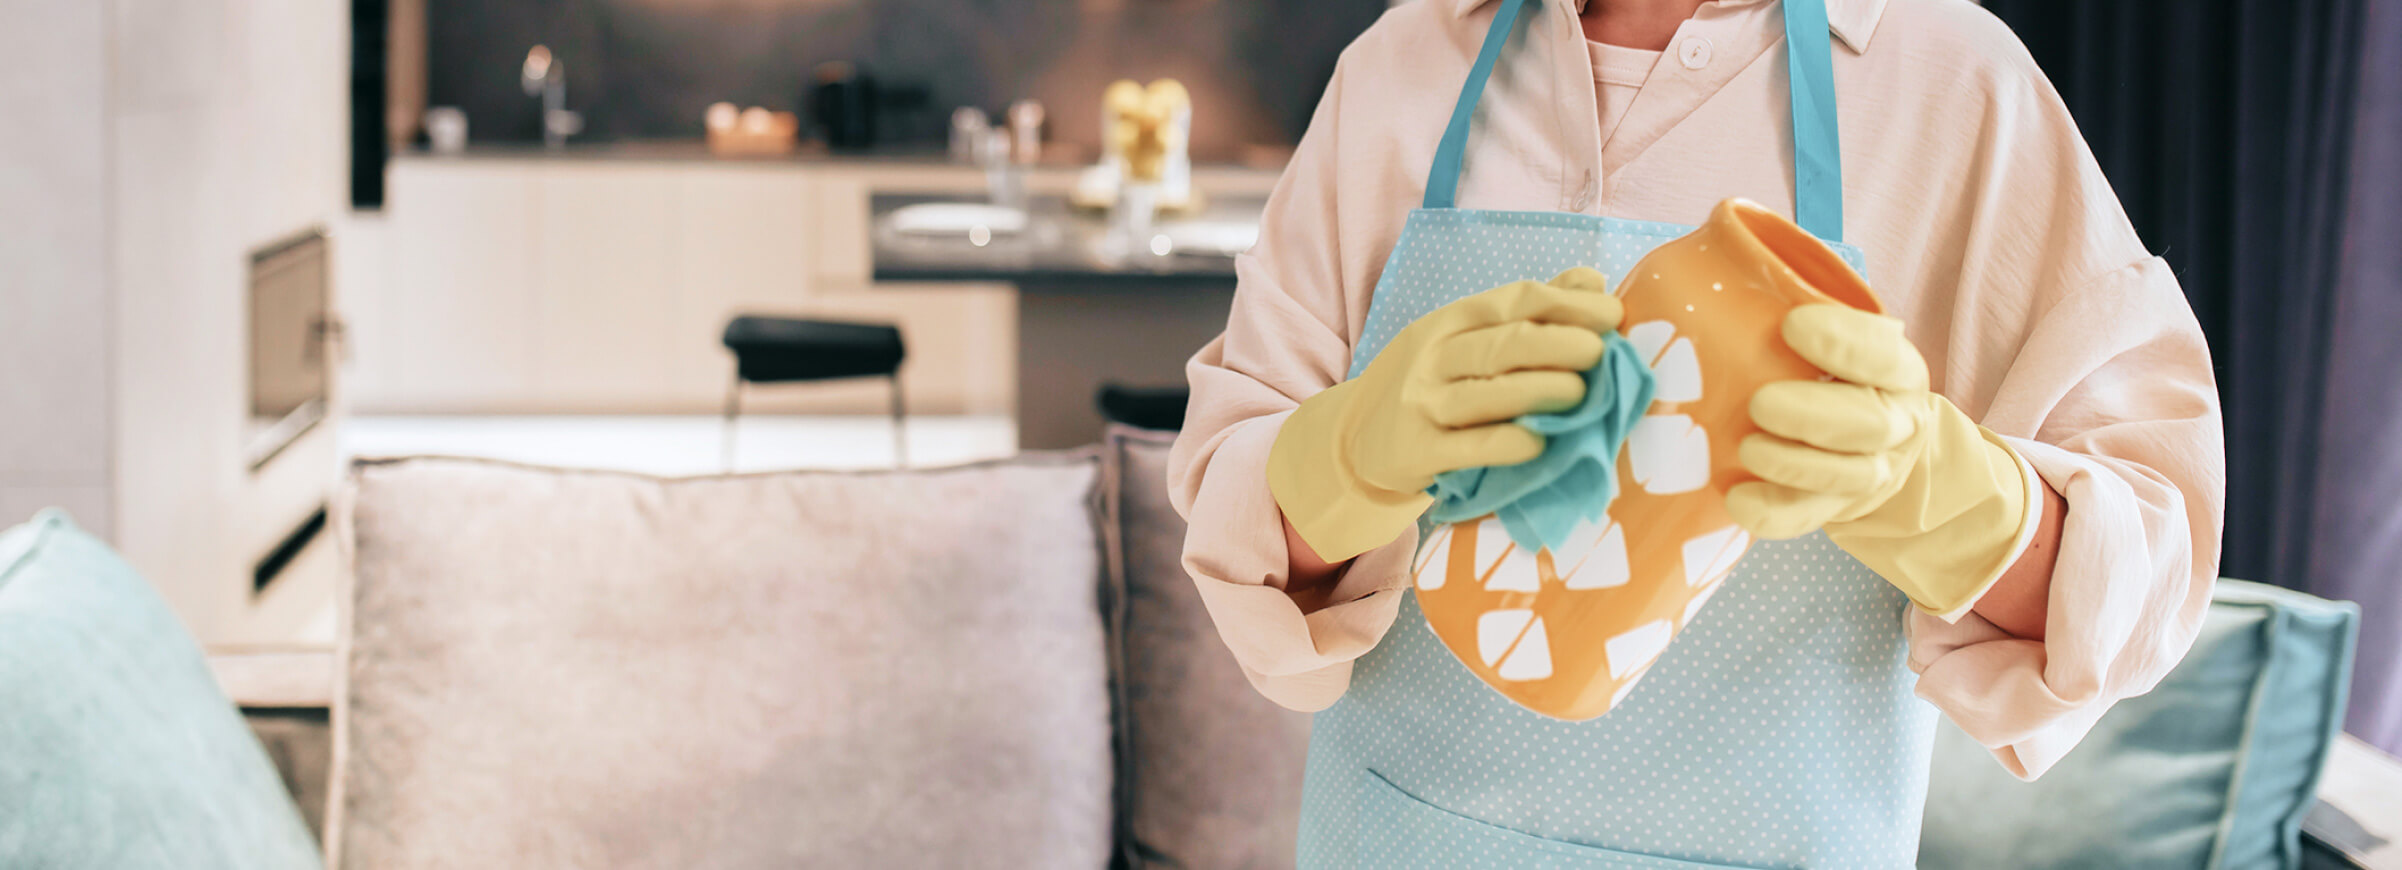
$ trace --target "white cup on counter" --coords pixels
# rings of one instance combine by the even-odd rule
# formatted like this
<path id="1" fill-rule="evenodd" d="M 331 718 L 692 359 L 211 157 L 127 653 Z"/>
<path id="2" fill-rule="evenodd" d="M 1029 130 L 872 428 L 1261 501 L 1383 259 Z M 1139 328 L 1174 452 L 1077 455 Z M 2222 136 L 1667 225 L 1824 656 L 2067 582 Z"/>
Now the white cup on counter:
<path id="1" fill-rule="evenodd" d="M 1045 109 L 1039 101 L 1023 99 L 1012 104 L 1007 111 L 1008 124 L 1011 135 L 1013 156 L 1018 163 L 1030 165 L 1039 162 L 1042 150 L 1041 129 L 1045 119 Z"/>
<path id="2" fill-rule="evenodd" d="M 973 164 L 977 163 L 986 145 L 985 138 L 991 130 L 991 123 L 982 109 L 969 106 L 963 106 L 956 109 L 952 115 L 949 148 L 952 159 L 958 162 Z"/>
<path id="3" fill-rule="evenodd" d="M 462 109 L 452 106 L 435 106 L 425 110 L 423 122 L 432 151 L 438 154 L 457 154 L 464 151 L 468 137 L 468 119 Z"/>

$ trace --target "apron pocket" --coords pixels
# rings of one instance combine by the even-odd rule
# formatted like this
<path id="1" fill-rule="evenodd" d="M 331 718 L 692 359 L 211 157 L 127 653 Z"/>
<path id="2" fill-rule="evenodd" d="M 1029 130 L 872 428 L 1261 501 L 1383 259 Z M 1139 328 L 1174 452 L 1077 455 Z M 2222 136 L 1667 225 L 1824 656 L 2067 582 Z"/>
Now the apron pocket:
<path id="1" fill-rule="evenodd" d="M 1372 770 L 1361 771 L 1359 825 L 1355 866 L 1366 868 L 1448 868 L 1480 866 L 1582 870 L 1589 868 L 1628 868 L 1632 870 L 1741 870 L 1734 865 L 1703 863 L 1619 851 L 1529 835 L 1445 810 L 1409 795 Z"/>

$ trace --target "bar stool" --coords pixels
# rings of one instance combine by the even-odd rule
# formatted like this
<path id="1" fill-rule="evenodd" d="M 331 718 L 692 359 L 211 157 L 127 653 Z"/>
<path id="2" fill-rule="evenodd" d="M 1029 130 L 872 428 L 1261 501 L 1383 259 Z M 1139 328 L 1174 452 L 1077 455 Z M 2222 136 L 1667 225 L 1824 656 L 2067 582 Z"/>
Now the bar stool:
<path id="1" fill-rule="evenodd" d="M 1184 386 L 1151 387 L 1105 382 L 1097 392 L 1096 403 L 1105 421 L 1147 429 L 1175 431 L 1181 429 L 1189 399 L 1189 389 Z"/>
<path id="2" fill-rule="evenodd" d="M 722 340 L 737 362 L 725 409 L 723 463 L 732 470 L 737 422 L 745 384 L 790 383 L 879 376 L 889 379 L 896 467 L 906 466 L 905 408 L 898 370 L 906 356 L 901 334 L 894 325 L 748 315 L 738 315 L 727 324 Z"/>

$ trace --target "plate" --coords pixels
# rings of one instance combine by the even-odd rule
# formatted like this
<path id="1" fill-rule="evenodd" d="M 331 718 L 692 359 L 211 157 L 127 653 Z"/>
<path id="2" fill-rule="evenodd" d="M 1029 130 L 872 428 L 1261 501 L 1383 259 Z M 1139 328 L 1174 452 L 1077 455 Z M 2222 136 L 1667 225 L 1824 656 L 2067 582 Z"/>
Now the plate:
<path id="1" fill-rule="evenodd" d="M 1169 240 L 1172 252 L 1191 255 L 1233 257 L 1250 249 L 1258 240 L 1261 226 L 1255 221 L 1226 220 L 1222 221 L 1181 221 L 1162 225 L 1158 232 Z"/>
<path id="2" fill-rule="evenodd" d="M 888 225 L 895 231 L 908 234 L 953 236 L 968 235 L 980 228 L 993 235 L 1009 235 L 1021 232 L 1027 227 L 1028 215 L 1024 210 L 977 203 L 922 203 L 902 207 L 891 212 L 887 218 Z"/>

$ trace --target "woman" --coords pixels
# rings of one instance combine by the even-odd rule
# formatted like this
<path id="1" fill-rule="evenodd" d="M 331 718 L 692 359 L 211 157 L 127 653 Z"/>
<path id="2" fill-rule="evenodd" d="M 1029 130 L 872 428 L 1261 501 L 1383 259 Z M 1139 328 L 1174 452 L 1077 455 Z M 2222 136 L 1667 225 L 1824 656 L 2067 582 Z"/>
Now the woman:
<path id="1" fill-rule="evenodd" d="M 1299 855 L 1309 866 L 1905 866 L 1913 862 L 1933 717 L 1938 710 L 2029 779 L 2056 762 L 2115 700 L 2148 690 L 2188 648 L 2207 603 L 2217 558 L 2224 461 L 2215 391 L 2203 338 L 2167 266 L 2144 250 L 2050 86 L 2006 27 L 1964 0 L 1420 0 L 1395 8 L 1346 51 L 1247 256 L 1227 330 L 1187 366 L 1194 394 L 1169 480 L 1191 528 L 1184 558 L 1234 655 L 1263 695 L 1316 717 Z M 1432 638 L 1406 589 L 1423 487 L 1438 472 L 1531 458 L 1543 443 L 1511 420 L 1573 404 L 1621 311 L 1590 274 L 1516 260 L 1522 247 L 1451 228 L 1457 214 L 1502 214 L 1492 226 L 1564 226 L 1575 244 L 1653 243 L 1662 224 L 1696 224 L 1724 197 L 1758 200 L 1854 255 L 1894 319 L 1805 305 L 1781 334 L 1835 381 L 1767 385 L 1751 407 L 1763 431 L 1740 457 L 1763 481 L 1728 493 L 1729 514 L 1761 541 L 1631 696 L 1600 720 L 1561 723 L 1523 710 L 1483 687 Z M 1493 288 L 1394 325 L 1378 286 L 1431 276 Z"/>

